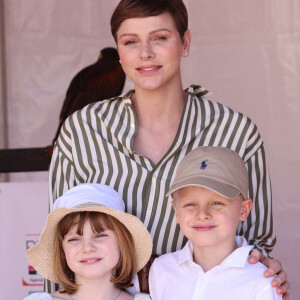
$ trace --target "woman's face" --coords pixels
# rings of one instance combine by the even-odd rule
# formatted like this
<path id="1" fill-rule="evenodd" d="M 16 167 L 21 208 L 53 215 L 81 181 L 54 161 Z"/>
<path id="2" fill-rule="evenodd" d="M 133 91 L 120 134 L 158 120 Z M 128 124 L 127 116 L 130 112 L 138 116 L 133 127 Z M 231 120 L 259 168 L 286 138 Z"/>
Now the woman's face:
<path id="1" fill-rule="evenodd" d="M 76 283 L 81 283 L 87 279 L 101 279 L 106 278 L 110 280 L 112 274 L 112 270 L 118 263 L 120 256 L 119 243 L 116 235 L 114 231 L 107 229 L 100 233 L 95 233 L 92 229 L 90 221 L 85 221 L 83 228 L 83 236 L 77 234 L 77 227 L 73 227 L 65 236 L 62 242 L 63 249 L 65 253 L 66 260 L 69 267 L 75 274 Z"/>
<path id="2" fill-rule="evenodd" d="M 160 15 L 142 18 L 134 18 L 125 20 L 121 25 L 117 33 L 117 46 L 122 66 L 127 76 L 133 80 L 136 90 L 149 90 L 151 91 L 163 88 L 170 88 L 177 84 L 181 85 L 180 64 L 181 57 L 189 50 L 190 38 L 190 31 L 186 32 L 182 40 L 174 23 L 172 16 L 168 13 L 164 13 Z"/>

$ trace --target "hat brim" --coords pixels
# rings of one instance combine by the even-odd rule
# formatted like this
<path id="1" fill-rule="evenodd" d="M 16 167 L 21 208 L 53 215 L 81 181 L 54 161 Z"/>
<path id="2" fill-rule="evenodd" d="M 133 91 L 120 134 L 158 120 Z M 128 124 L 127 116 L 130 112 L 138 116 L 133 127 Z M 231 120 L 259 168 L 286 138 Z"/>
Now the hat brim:
<path id="1" fill-rule="evenodd" d="M 49 214 L 47 220 L 46 224 L 42 232 L 38 243 L 27 250 L 26 256 L 30 263 L 38 272 L 41 275 L 45 278 L 57 283 L 59 283 L 54 273 L 54 247 L 56 231 L 58 222 L 67 215 L 74 212 L 89 211 L 101 212 L 113 216 L 125 226 L 131 234 L 134 242 L 137 264 L 137 271 L 143 268 L 150 258 L 152 251 L 152 238 L 142 222 L 136 217 L 127 213 L 118 211 L 105 206 L 93 206 L 91 207 L 85 207 L 66 209 L 68 208 L 58 208 Z"/>
<path id="2" fill-rule="evenodd" d="M 198 186 L 210 189 L 211 190 L 226 198 L 231 199 L 233 199 L 237 197 L 241 192 L 236 188 L 232 186 L 227 183 L 218 181 L 214 179 L 209 178 L 200 176 L 194 176 L 174 183 L 173 184 L 170 188 L 170 189 L 166 195 L 166 196 L 170 196 L 171 195 L 176 191 L 185 187 L 190 186 Z"/>

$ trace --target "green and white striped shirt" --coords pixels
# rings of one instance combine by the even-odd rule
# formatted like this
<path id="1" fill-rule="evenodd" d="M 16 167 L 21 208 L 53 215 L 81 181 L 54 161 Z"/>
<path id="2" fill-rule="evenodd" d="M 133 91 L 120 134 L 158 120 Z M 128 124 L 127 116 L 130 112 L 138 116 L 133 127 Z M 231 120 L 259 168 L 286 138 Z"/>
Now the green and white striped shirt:
<path id="1" fill-rule="evenodd" d="M 70 116 L 64 124 L 54 149 L 50 169 L 50 194 L 53 201 L 67 190 L 76 185 L 87 182 L 107 184 L 115 189 L 124 199 L 127 211 L 141 219 L 153 237 L 153 253 L 162 254 L 180 249 L 184 246 L 186 240 L 176 223 L 170 199 L 164 197 L 175 175 L 175 171 L 180 160 L 190 151 L 199 146 L 220 146 L 230 148 L 238 153 L 243 159 L 249 172 L 249 196 L 253 201 L 253 207 L 247 221 L 239 224 L 237 234 L 242 235 L 252 244 L 266 253 L 270 252 L 276 242 L 273 230 L 270 182 L 265 160 L 265 154 L 262 140 L 255 124 L 243 114 L 236 112 L 222 104 L 204 99 L 199 92 L 200 86 L 192 85 L 187 89 L 188 93 L 177 134 L 169 150 L 155 166 L 148 158 L 135 153 L 133 147 L 133 141 L 138 129 L 137 120 L 130 99 L 131 91 L 125 96 L 91 104 Z"/>

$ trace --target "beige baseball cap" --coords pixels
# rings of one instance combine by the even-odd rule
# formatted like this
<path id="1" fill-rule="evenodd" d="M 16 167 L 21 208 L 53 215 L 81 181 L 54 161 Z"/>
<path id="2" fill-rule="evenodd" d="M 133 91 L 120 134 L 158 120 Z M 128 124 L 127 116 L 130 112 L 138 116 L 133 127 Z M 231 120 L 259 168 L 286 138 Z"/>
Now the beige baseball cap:
<path id="1" fill-rule="evenodd" d="M 193 150 L 186 155 L 179 164 L 176 173 L 175 178 L 166 196 L 170 195 L 181 188 L 189 186 L 199 186 L 207 188 L 229 199 L 234 199 L 241 193 L 246 200 L 248 197 L 248 171 L 241 157 L 234 151 L 228 148 L 220 147 L 203 146 Z"/>

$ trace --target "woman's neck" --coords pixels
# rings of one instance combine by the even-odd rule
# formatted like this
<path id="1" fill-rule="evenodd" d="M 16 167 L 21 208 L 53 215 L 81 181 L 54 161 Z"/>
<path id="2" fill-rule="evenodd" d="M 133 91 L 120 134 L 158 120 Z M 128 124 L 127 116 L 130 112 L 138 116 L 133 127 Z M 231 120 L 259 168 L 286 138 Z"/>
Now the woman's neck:
<path id="1" fill-rule="evenodd" d="M 132 105 L 137 117 L 137 133 L 134 140 L 134 150 L 135 152 L 148 158 L 155 164 L 157 164 L 167 152 L 171 146 L 178 130 L 184 106 L 186 96 L 182 89 L 181 89 L 159 92 L 142 92 L 138 90 L 132 95 Z"/>
<path id="2" fill-rule="evenodd" d="M 181 84 L 176 88 L 170 90 L 148 91 L 140 90 L 136 90 L 131 99 L 132 101 L 133 108 L 136 114 L 138 121 L 138 126 L 141 127 L 155 129 L 156 126 L 158 130 L 167 129 L 174 126 L 174 124 L 178 125 L 181 117 L 185 101 L 185 94 L 182 89 Z"/>

